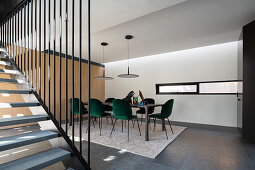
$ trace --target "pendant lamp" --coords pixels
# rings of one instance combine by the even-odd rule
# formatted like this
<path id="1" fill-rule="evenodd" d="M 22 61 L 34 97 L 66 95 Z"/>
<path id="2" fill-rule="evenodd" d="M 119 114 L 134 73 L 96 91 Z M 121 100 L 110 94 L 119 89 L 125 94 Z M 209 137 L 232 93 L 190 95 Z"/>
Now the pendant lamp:
<path id="1" fill-rule="evenodd" d="M 105 74 L 105 68 L 103 71 L 103 76 L 98 76 L 94 78 L 96 79 L 107 80 L 111 80 L 114 78 L 110 77 L 106 77 Z M 103 64 L 104 62 L 104 47 L 105 47 L 109 44 L 105 42 L 102 42 L 101 45 L 103 49 Z"/>
<path id="2" fill-rule="evenodd" d="M 140 76 L 136 74 L 130 74 L 129 65 L 129 40 L 133 39 L 133 36 L 131 35 L 126 35 L 125 38 L 127 41 L 128 56 L 128 68 L 127 72 L 128 70 L 127 74 L 122 74 L 118 75 L 118 77 L 123 78 L 137 78 Z"/>

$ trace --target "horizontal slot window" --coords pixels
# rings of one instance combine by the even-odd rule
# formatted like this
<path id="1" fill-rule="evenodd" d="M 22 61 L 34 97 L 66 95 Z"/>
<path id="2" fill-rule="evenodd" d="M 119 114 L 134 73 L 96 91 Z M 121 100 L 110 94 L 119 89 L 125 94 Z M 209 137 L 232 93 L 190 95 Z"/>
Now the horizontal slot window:
<path id="1" fill-rule="evenodd" d="M 229 81 L 217 81 L 199 82 L 179 83 L 160 84 L 156 84 L 156 94 L 233 94 L 242 93 L 242 81 L 238 80 L 231 80 Z"/>
<path id="2" fill-rule="evenodd" d="M 242 82 L 218 82 L 216 83 L 200 83 L 199 86 L 199 92 L 202 93 L 237 93 L 238 91 L 238 84 Z"/>
<path id="3" fill-rule="evenodd" d="M 162 93 L 190 93 L 194 92 L 193 93 L 197 92 L 197 86 L 195 85 L 171 85 L 169 86 L 160 86 L 159 88 L 159 92 Z"/>

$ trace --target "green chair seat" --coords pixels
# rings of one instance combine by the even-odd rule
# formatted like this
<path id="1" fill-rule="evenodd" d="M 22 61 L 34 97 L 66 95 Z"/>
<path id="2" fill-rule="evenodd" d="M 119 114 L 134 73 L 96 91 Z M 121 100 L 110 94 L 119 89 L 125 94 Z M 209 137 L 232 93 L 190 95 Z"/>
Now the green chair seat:
<path id="1" fill-rule="evenodd" d="M 79 98 L 74 98 L 74 114 L 79 114 Z M 85 107 L 83 102 L 81 100 L 80 105 L 81 114 L 83 114 L 83 115 L 88 113 L 87 109 Z M 72 113 L 72 97 L 70 100 L 70 107 Z"/>
<path id="2" fill-rule="evenodd" d="M 94 114 L 94 113 L 90 115 L 96 117 L 100 117 L 111 116 L 111 114 L 106 112 L 102 113 L 104 114 Z"/>

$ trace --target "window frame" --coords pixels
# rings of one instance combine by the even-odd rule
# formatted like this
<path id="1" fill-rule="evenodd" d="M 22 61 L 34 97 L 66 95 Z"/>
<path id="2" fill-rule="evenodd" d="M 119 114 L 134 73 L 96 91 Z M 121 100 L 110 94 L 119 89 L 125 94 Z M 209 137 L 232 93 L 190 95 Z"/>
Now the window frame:
<path id="1" fill-rule="evenodd" d="M 235 82 L 242 82 L 242 80 L 227 80 L 223 81 L 207 81 L 195 82 L 191 82 L 175 83 L 163 83 L 155 84 L 156 90 L 156 95 L 166 95 L 170 94 L 177 95 L 238 95 L 238 91 L 237 93 L 200 93 L 200 84 L 207 83 L 218 83 Z M 162 86 L 181 86 L 181 85 L 185 86 L 186 85 L 196 85 L 196 92 L 159 92 L 159 88 Z"/>

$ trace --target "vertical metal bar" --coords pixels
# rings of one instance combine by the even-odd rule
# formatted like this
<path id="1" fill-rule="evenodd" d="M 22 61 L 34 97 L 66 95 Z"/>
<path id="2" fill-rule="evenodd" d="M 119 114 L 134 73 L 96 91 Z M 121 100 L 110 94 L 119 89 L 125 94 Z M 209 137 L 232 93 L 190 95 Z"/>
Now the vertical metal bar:
<path id="1" fill-rule="evenodd" d="M 44 44 L 44 64 L 43 68 L 44 66 L 43 72 L 44 76 L 43 87 L 44 90 L 43 91 L 44 95 L 43 93 L 44 99 L 44 103 L 45 105 L 46 97 L 46 0 L 44 0 L 44 32 L 43 36 Z"/>
<path id="2" fill-rule="evenodd" d="M 23 51 L 22 44 L 23 37 L 22 32 L 22 7 L 20 11 L 21 12 L 20 17 L 21 15 L 21 25 L 20 23 L 21 28 L 20 26 L 21 31 L 20 36 L 21 34 L 20 46 L 21 50 L 20 54 L 21 62 L 20 60 L 21 64 L 21 72 L 23 72 L 23 64 L 22 51 L 23 53 L 22 49 Z"/>
<path id="3" fill-rule="evenodd" d="M 18 21 L 17 28 L 18 26 L 17 31 L 17 44 L 16 45 L 18 49 L 17 50 L 18 54 L 17 52 L 18 62 L 18 68 L 19 66 L 19 59 L 20 61 L 19 56 L 20 58 L 19 54 L 20 50 L 19 43 L 19 8 L 17 11 L 17 16 L 18 14 L 17 19 L 17 23 Z"/>
<path id="4" fill-rule="evenodd" d="M 61 65 L 62 47 L 62 0 L 58 0 L 60 1 L 59 7 L 60 9 L 60 15 L 59 22 L 60 20 L 59 27 L 59 42 L 60 40 L 59 44 L 60 42 L 59 47 L 60 45 L 59 50 L 59 83 L 60 81 L 59 86 L 59 125 L 61 128 L 61 113 L 62 115 L 61 100 L 62 97 L 61 92 L 61 83 L 62 85 L 61 76 L 62 76 L 61 74 L 62 70 Z"/>
<path id="5" fill-rule="evenodd" d="M 82 95 L 81 82 L 82 70 L 81 66 L 82 50 L 82 0 L 80 0 L 79 7 L 80 5 L 79 14 L 80 18 L 79 19 L 79 99 L 81 102 L 81 93 Z M 81 103 L 80 101 L 79 104 L 79 119 L 80 121 L 79 126 L 80 124 L 79 129 L 80 146 L 80 152 L 82 155 L 82 121 L 81 106 L 80 107 Z"/>
<path id="6" fill-rule="evenodd" d="M 7 47 L 7 18 L 5 21 L 5 50 Z"/>
<path id="7" fill-rule="evenodd" d="M 90 111 L 90 106 L 91 90 L 91 73 L 90 69 L 91 65 L 90 61 L 91 59 L 91 41 L 90 24 L 90 0 L 88 0 L 88 165 L 90 168 L 90 124 L 91 120 Z"/>
<path id="8" fill-rule="evenodd" d="M 66 12 L 65 16 L 66 28 L 66 32 L 65 37 L 66 35 L 65 50 L 66 48 L 65 53 L 65 89 L 66 87 L 65 92 L 66 101 L 65 104 L 65 121 L 66 119 L 65 123 L 66 127 L 65 126 L 66 134 L 68 134 L 68 60 L 67 56 L 68 50 L 68 0 L 66 0 Z M 70 122 L 72 120 L 69 120 L 69 124 Z"/>
<path id="9" fill-rule="evenodd" d="M 33 89 L 33 0 L 31 0 L 31 71 L 30 69 L 31 75 L 31 80 L 30 78 L 31 82 L 31 86 Z"/>
<path id="10" fill-rule="evenodd" d="M 72 143 L 74 146 L 74 0 L 72 0 Z"/>
<path id="11" fill-rule="evenodd" d="M 48 36 L 49 34 L 48 41 L 48 110 L 50 113 L 50 42 L 51 36 L 50 38 L 51 33 L 50 22 L 50 0 L 49 0 L 48 9 Z"/>
<path id="12" fill-rule="evenodd" d="M 39 0 L 39 68 L 38 73 L 39 87 L 38 85 L 39 89 L 39 95 L 42 99 L 41 94 L 41 0 Z"/>
<path id="13" fill-rule="evenodd" d="M 15 11 L 15 44 L 14 42 L 15 48 L 15 54 L 16 64 L 18 62 L 17 53 L 17 14 Z"/>
<path id="14" fill-rule="evenodd" d="M 14 22 L 13 18 L 14 20 L 14 15 L 12 15 L 12 58 L 14 55 L 13 56 L 14 52 L 14 35 L 13 37 L 14 33 L 14 29 L 13 31 L 14 26 Z M 16 59 L 14 58 L 15 63 L 16 61 Z"/>
<path id="15" fill-rule="evenodd" d="M 35 36 L 34 34 L 35 38 L 35 43 L 34 47 L 35 45 L 35 51 L 34 49 L 35 55 L 35 68 L 34 73 L 35 77 L 35 81 L 34 86 L 36 91 L 37 89 L 37 0 L 35 0 L 35 8 L 34 6 L 35 10 L 34 18 L 35 28 L 35 34 L 34 32 Z"/>
<path id="16" fill-rule="evenodd" d="M 27 79 L 29 82 L 29 1 L 27 1 Z"/>
<path id="17" fill-rule="evenodd" d="M 23 50 L 24 54 L 24 75 L 26 75 L 26 58 L 25 60 L 26 56 L 26 4 L 24 4 L 24 39 L 23 43 L 24 51 Z"/>
<path id="18" fill-rule="evenodd" d="M 55 48 L 56 32 L 56 27 L 55 29 L 56 23 L 56 0 L 53 0 L 53 19 L 54 17 L 53 22 L 53 114 L 55 119 L 56 117 L 56 109 L 55 102 L 56 98 L 55 95 L 56 97 L 55 81 Z"/>

